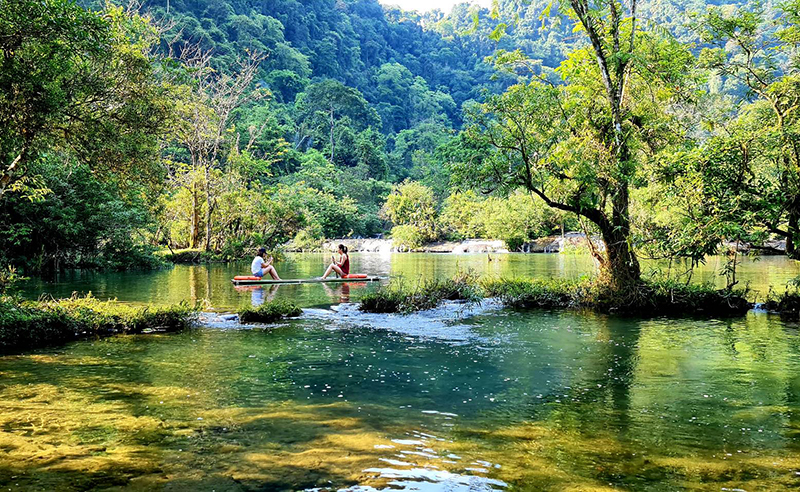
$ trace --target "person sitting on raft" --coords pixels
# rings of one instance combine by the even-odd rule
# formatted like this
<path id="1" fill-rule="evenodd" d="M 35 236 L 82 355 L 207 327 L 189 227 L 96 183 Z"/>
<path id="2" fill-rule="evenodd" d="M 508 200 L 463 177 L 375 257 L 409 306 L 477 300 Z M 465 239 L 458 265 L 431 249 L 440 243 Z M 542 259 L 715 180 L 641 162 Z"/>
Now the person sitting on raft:
<path id="1" fill-rule="evenodd" d="M 278 275 L 276 270 L 272 264 L 274 258 L 270 257 L 265 262 L 264 257 L 266 254 L 266 249 L 262 247 L 263 248 L 259 248 L 257 256 L 254 259 L 251 265 L 251 269 L 252 275 L 261 278 L 267 273 L 275 280 L 282 280 Z"/>
<path id="2" fill-rule="evenodd" d="M 348 249 L 344 244 L 338 244 L 339 260 L 338 262 L 332 254 L 331 259 L 332 261 L 322 278 L 323 279 L 327 278 L 332 272 L 336 272 L 339 277 L 346 277 L 350 272 L 350 265 L 348 253 Z"/>

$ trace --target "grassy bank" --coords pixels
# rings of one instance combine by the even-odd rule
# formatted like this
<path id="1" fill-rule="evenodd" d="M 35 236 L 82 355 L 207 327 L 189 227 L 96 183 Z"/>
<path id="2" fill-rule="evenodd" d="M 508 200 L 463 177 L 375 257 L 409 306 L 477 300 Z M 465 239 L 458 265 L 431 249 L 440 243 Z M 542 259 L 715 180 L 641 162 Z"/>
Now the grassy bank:
<path id="1" fill-rule="evenodd" d="M 196 317 L 198 310 L 184 303 L 168 307 L 133 307 L 114 301 L 103 301 L 87 296 L 59 300 L 41 301 L 20 301 L 9 298 L 0 298 L 0 351 L 9 351 L 58 344 L 84 338 L 101 337 L 119 334 L 135 334 L 150 331 L 176 332 L 190 327 Z"/>
<path id="2" fill-rule="evenodd" d="M 281 299 L 268 301 L 256 307 L 248 307 L 243 309 L 238 312 L 240 323 L 256 322 L 261 323 L 270 323 L 282 320 L 287 318 L 300 316 L 302 309 L 292 302 Z"/>
<path id="3" fill-rule="evenodd" d="M 476 302 L 483 298 L 483 292 L 475 277 L 465 274 L 459 274 L 450 279 L 439 279 L 427 280 L 417 284 L 409 285 L 401 281 L 393 282 L 385 287 L 362 296 L 360 309 L 365 312 L 382 313 L 392 313 L 399 312 L 406 313 L 434 308 L 446 300 Z"/>
<path id="4" fill-rule="evenodd" d="M 589 309 L 601 312 L 638 316 L 687 315 L 735 316 L 742 315 L 752 307 L 747 299 L 745 290 L 719 290 L 709 285 L 691 285 L 670 281 L 643 281 L 639 285 L 624 292 L 611 291 L 591 279 L 494 279 L 480 281 L 473 277 L 462 274 L 448 280 L 427 282 L 411 286 L 397 282 L 362 297 L 361 311 L 382 313 L 397 312 L 407 313 L 435 307 L 444 300 L 460 300 L 475 302 L 483 298 L 497 298 L 506 306 L 516 309 Z"/>

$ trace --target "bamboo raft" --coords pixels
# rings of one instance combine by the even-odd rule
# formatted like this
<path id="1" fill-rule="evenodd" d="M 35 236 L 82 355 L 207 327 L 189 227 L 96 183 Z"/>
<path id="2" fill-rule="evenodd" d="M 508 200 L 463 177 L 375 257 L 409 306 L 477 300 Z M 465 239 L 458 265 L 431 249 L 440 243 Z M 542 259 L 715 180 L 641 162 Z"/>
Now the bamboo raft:
<path id="1" fill-rule="evenodd" d="M 265 285 L 288 284 L 301 284 L 324 283 L 339 283 L 362 282 L 371 282 L 383 280 L 386 277 L 370 276 L 350 276 L 346 278 L 328 278 L 324 279 L 318 278 L 296 279 L 285 279 L 277 280 L 252 277 L 235 277 L 230 281 L 235 285 Z"/>

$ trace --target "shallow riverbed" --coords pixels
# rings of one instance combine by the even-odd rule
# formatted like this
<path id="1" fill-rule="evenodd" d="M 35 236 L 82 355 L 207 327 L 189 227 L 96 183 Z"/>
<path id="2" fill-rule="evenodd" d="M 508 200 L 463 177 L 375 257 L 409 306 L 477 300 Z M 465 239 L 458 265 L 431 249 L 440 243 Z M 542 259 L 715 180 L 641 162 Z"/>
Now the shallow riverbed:
<path id="1" fill-rule="evenodd" d="M 241 266 L 188 267 L 148 274 L 77 276 L 37 287 L 57 295 L 81 289 L 135 303 L 164 303 L 207 297 L 220 312 L 273 296 L 297 298 L 306 308 L 300 319 L 269 326 L 217 322 L 182 334 L 119 337 L 0 357 L 0 486 L 12 490 L 420 490 L 424 491 L 545 490 L 781 490 L 800 487 L 800 340 L 797 326 L 757 310 L 740 319 L 630 319 L 575 312 L 510 312 L 488 301 L 473 307 L 454 304 L 410 316 L 362 314 L 344 300 L 354 300 L 366 287 L 287 286 L 260 292 L 235 290 L 227 281 Z M 449 275 L 459 268 L 483 268 L 499 275 L 581 275 L 592 267 L 585 257 L 508 255 L 490 263 L 485 256 L 395 255 L 387 258 L 354 255 L 354 269 L 372 273 Z M 743 268 L 740 276 L 761 290 L 797 275 L 795 263 L 767 258 Z M 282 265 L 284 276 L 311 276 L 325 260 L 309 254 Z"/>

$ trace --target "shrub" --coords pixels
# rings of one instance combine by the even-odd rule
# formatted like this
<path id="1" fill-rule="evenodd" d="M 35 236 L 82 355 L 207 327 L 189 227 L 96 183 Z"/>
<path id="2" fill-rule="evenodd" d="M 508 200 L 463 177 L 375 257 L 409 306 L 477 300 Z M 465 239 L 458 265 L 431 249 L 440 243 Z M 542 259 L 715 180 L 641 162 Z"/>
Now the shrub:
<path id="1" fill-rule="evenodd" d="M 395 247 L 401 250 L 413 250 L 422 247 L 426 242 L 424 234 L 414 225 L 399 225 L 392 228 L 391 235 Z"/>
<path id="2" fill-rule="evenodd" d="M 0 296 L 13 295 L 16 291 L 18 283 L 27 279 L 24 277 L 20 276 L 15 268 L 11 266 L 8 266 L 4 269 L 0 270 Z"/>
<path id="3" fill-rule="evenodd" d="M 249 245 L 235 248 L 228 246 L 221 251 L 217 252 L 198 249 L 183 249 L 168 253 L 163 254 L 164 260 L 175 264 L 191 264 L 214 263 L 221 263 L 235 261 L 244 258 L 252 257 L 255 254 L 257 247 Z M 279 250 L 273 250 L 267 252 L 267 257 L 272 256 L 276 262 L 284 259 L 283 251 Z"/>
<path id="4" fill-rule="evenodd" d="M 291 242 L 290 247 L 295 250 L 306 251 L 316 251 L 320 250 L 323 242 L 322 237 L 321 228 L 316 224 L 313 226 L 305 227 L 299 231 Z"/>
<path id="5" fill-rule="evenodd" d="M 553 234 L 564 225 L 571 228 L 576 225 L 574 218 L 547 207 L 540 198 L 532 196 L 528 193 L 517 191 L 504 198 L 495 196 L 479 197 L 473 191 L 452 193 L 445 201 L 440 218 L 441 227 L 452 239 L 473 238 L 477 237 L 503 240 L 510 251 L 519 251 L 525 242 Z"/>
<path id="6" fill-rule="evenodd" d="M 266 302 L 256 307 L 250 307 L 242 309 L 238 313 L 240 322 L 245 323 L 251 322 L 270 323 L 278 321 L 287 318 L 300 316 L 302 313 L 302 309 L 292 302 L 280 299 Z"/>
<path id="7" fill-rule="evenodd" d="M 783 319 L 795 321 L 800 319 L 800 291 L 797 288 L 788 290 L 781 294 L 777 295 L 773 292 L 770 292 L 764 307 L 770 311 L 778 312 Z"/>
<path id="8" fill-rule="evenodd" d="M 435 197 L 431 189 L 417 182 L 407 180 L 396 186 L 393 191 L 387 198 L 383 208 L 383 213 L 397 226 L 392 229 L 392 236 L 399 242 L 411 249 L 418 247 L 425 243 L 436 240 L 438 236 L 436 219 L 437 215 Z"/>
<path id="9" fill-rule="evenodd" d="M 164 254 L 163 257 L 166 261 L 177 264 L 190 264 L 203 263 L 212 261 L 212 254 L 213 253 L 198 249 L 183 249 Z"/>

